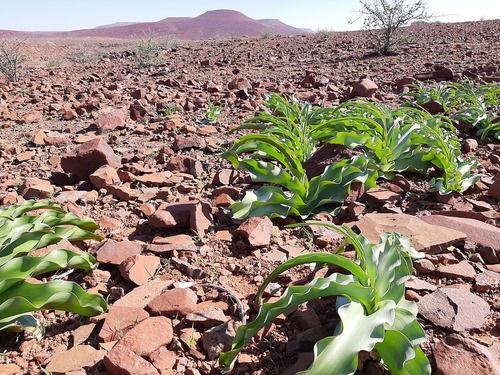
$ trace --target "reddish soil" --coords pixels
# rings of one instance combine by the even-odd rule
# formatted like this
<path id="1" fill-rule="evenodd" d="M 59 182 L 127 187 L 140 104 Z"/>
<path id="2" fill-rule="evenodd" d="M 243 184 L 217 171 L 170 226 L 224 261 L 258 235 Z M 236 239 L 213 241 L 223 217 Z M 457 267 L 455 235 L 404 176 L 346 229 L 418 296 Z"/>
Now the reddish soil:
<path id="1" fill-rule="evenodd" d="M 366 32 L 337 33 L 328 38 L 316 35 L 183 42 L 163 52 L 163 64 L 147 69 L 138 69 L 134 54 L 137 46 L 132 42 L 103 39 L 51 39 L 51 44 L 29 39 L 22 45 L 29 59 L 23 76 L 18 83 L 0 82 L 0 203 L 6 205 L 23 201 L 21 187 L 27 178 L 34 177 L 51 182 L 53 200 L 69 192 L 88 192 L 89 196 L 63 202 L 72 212 L 89 216 L 101 224 L 100 233 L 108 240 L 134 240 L 145 247 L 178 234 L 187 234 L 197 241 L 195 250 L 176 250 L 160 256 L 164 267 L 154 277 L 173 281 L 176 287 L 182 282 L 193 282 L 199 301 L 221 302 L 226 319 L 240 320 L 239 312 L 225 292 L 204 287 L 200 284 L 218 284 L 241 299 L 249 319 L 256 316 L 255 293 L 262 280 L 279 262 L 286 244 L 308 251 L 332 251 L 338 242 L 334 239 L 312 238 L 302 230 L 285 230 L 282 220 L 274 221 L 273 235 L 266 246 L 254 248 L 235 231 L 241 223 L 232 219 L 220 197 L 225 191 L 237 201 L 251 184 L 242 171 L 225 187 L 213 179 L 221 171 L 231 166 L 216 155 L 230 146 L 237 136 L 227 132 L 258 110 L 263 110 L 263 93 L 272 92 L 289 95 L 321 105 L 332 106 L 346 100 L 353 85 L 361 78 L 368 77 L 379 86 L 371 100 L 396 106 L 404 102 L 398 95 L 399 79 L 445 68 L 452 70 L 452 81 L 471 76 L 477 83 L 500 82 L 500 20 L 475 23 L 416 25 L 404 30 L 410 42 L 395 56 L 373 56 Z M 462 195 L 443 198 L 428 191 L 430 177 L 402 174 L 411 187 L 406 194 L 398 193 L 394 202 L 372 202 L 369 194 L 358 197 L 360 211 L 347 204 L 338 218 L 328 218 L 338 223 L 352 223 L 369 213 L 400 212 L 420 217 L 435 214 L 473 217 L 497 234 L 499 201 L 490 188 L 500 177 L 500 145 L 498 141 L 477 139 L 473 131 L 465 129 L 460 135 L 466 156 L 476 156 L 479 160 L 480 183 Z M 427 273 L 421 266 L 415 273 L 417 280 L 467 291 L 487 302 L 491 312 L 474 327 L 459 332 L 488 352 L 487 358 L 494 366 L 499 364 L 500 307 L 498 275 L 500 271 L 500 246 L 481 246 L 481 228 L 475 241 L 459 241 L 435 254 L 425 255 L 434 268 Z M 6 373 L 42 374 L 57 353 L 64 353 L 75 346 L 76 328 L 87 325 L 90 330 L 83 343 L 106 353 L 111 349 L 103 345 L 98 335 L 104 322 L 101 318 L 87 319 L 64 313 L 51 311 L 37 314 L 47 326 L 47 336 L 39 341 L 25 337 L 2 337 L 0 367 Z M 302 331 L 301 318 L 282 318 L 257 340 L 249 344 L 235 369 L 236 374 L 289 374 L 286 369 L 299 358 L 309 355 L 312 347 L 306 340 L 298 342 L 297 335 Z M 88 180 L 76 179 L 64 172 L 60 164 L 61 157 L 95 136 L 102 137 L 123 160 L 118 171 L 122 182 L 141 196 L 112 195 L 107 189 L 98 189 Z M 174 340 L 163 348 L 174 355 L 172 366 L 154 370 L 162 374 L 216 374 L 220 372 L 199 339 L 206 331 L 205 327 L 192 324 L 180 317 L 172 319 Z M 148 218 L 163 202 L 204 202 L 210 206 L 212 220 L 207 234 L 201 239 L 188 228 L 157 229 L 148 224 Z M 101 264 L 97 273 L 73 272 L 68 278 L 109 298 L 112 305 L 137 286 L 119 273 L 117 265 Z M 431 322 L 419 316 L 430 341 L 424 347 L 436 375 L 441 364 L 433 354 L 454 330 Z M 330 331 L 335 320 L 334 301 L 328 299 L 307 305 L 318 318 L 321 329 Z M 103 130 L 98 127 L 99 112 L 109 107 L 118 110 L 125 107 L 127 115 L 116 129 Z M 174 174 L 170 186 L 147 186 L 137 177 L 168 170 Z M 211 126 L 202 124 L 210 101 L 223 106 L 223 115 Z M 454 264 L 471 266 L 477 276 L 438 272 L 439 267 Z M 196 172 L 176 169 L 171 162 L 177 156 L 187 157 L 202 168 Z M 109 374 L 102 360 L 77 369 L 72 374 Z M 278 279 L 283 287 L 309 276 L 309 270 L 303 268 Z M 252 87 L 244 90 L 229 89 L 228 84 L 236 78 L 246 78 Z M 194 346 L 190 350 L 179 338 L 194 326 Z M 417 301 L 432 292 L 428 288 L 414 288 L 408 296 Z M 494 281 L 479 289 L 476 277 L 487 272 Z M 97 255 L 102 243 L 85 243 L 77 245 Z M 370 362 L 360 374 L 384 374 Z M 190 148 L 174 147 L 186 138 L 192 140 L 199 136 Z M 83 50 L 88 58 L 82 64 L 73 62 Z M 128 114 L 131 107 L 141 113 L 133 120 Z M 189 264 L 187 269 L 172 260 L 174 256 Z M 468 348 L 458 350 L 460 358 L 468 358 Z M 395 189 L 389 182 L 380 181 L 380 186 Z M 179 108 L 166 117 L 163 109 Z M 473 141 L 479 142 L 472 150 L 464 148 Z M 42 135 L 44 140 L 39 142 L 33 137 Z"/>

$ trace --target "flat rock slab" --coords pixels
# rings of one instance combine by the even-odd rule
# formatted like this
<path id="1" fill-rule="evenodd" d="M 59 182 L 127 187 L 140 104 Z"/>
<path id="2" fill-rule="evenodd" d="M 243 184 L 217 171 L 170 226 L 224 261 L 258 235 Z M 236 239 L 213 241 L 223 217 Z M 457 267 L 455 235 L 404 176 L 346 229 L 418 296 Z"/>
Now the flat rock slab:
<path id="1" fill-rule="evenodd" d="M 418 303 L 418 309 L 420 314 L 426 319 L 438 326 L 459 332 L 482 327 L 486 317 L 490 312 L 490 307 L 486 301 L 474 294 L 464 290 L 455 288 L 441 288 L 436 291 L 421 298 Z"/>
<path id="2" fill-rule="evenodd" d="M 473 242 L 481 246 L 490 246 L 496 249 L 500 249 L 500 229 L 494 226 L 475 219 L 458 217 L 454 217 L 439 215 L 431 215 L 420 218 L 428 224 L 436 225 L 465 233 L 468 241 Z"/>
<path id="3" fill-rule="evenodd" d="M 444 375 L 469 374 L 477 374 L 500 375 L 500 360 L 491 352 L 489 348 L 467 338 L 462 337 L 457 334 L 453 334 L 440 341 L 436 346 L 434 352 L 438 373 Z"/>
<path id="4" fill-rule="evenodd" d="M 72 371 L 76 371 L 91 367 L 103 358 L 105 351 L 99 351 L 88 345 L 77 345 L 67 351 L 59 353 L 53 356 L 46 368 L 47 371 L 55 375 L 58 374 L 65 374 Z"/>
<path id="5" fill-rule="evenodd" d="M 405 214 L 386 214 L 374 213 L 365 215 L 361 220 L 355 222 L 355 225 L 366 238 L 372 243 L 378 243 L 380 235 L 387 232 L 397 232 L 412 239 L 412 246 L 418 251 L 424 251 L 431 254 L 441 251 L 453 244 L 466 238 L 465 233 L 455 230 L 436 225 L 429 224 L 416 217 Z"/>
<path id="6" fill-rule="evenodd" d="M 170 287 L 174 282 L 171 280 L 162 280 L 157 279 L 150 281 L 146 284 L 137 287 L 114 303 L 114 306 L 124 306 L 137 307 L 144 308 L 152 300 Z"/>

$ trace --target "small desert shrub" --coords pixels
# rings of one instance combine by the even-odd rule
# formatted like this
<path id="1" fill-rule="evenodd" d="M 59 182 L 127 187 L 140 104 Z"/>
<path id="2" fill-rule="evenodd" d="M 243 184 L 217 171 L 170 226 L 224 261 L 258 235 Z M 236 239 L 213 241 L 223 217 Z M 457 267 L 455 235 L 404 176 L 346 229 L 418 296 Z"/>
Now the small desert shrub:
<path id="1" fill-rule="evenodd" d="M 79 50 L 76 51 L 72 53 L 68 56 L 68 59 L 73 62 L 79 64 L 85 64 L 93 61 L 97 58 L 96 57 L 86 46 L 80 46 Z"/>
<path id="2" fill-rule="evenodd" d="M 21 47 L 24 40 L 16 40 L 10 41 L 4 40 L 0 42 L 0 73 L 3 73 L 9 81 L 13 82 L 17 82 L 20 77 L 23 65 L 26 59 L 24 55 L 21 52 Z"/>
<path id="3" fill-rule="evenodd" d="M 136 55 L 137 65 L 141 68 L 147 68 L 159 65 L 162 63 L 162 58 L 160 54 L 162 49 L 162 47 L 158 41 L 155 37 L 152 36 L 148 38 L 140 40 L 137 46 L 137 50 Z"/>
<path id="4" fill-rule="evenodd" d="M 331 39 L 335 35 L 335 31 L 333 29 L 323 28 L 318 28 L 317 31 L 317 35 L 322 39 Z"/>

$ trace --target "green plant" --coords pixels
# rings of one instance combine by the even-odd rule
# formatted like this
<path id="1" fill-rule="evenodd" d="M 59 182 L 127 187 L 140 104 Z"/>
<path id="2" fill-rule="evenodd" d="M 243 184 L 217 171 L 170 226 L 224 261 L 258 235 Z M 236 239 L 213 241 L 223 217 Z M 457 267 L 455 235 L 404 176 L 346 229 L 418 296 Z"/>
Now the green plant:
<path id="1" fill-rule="evenodd" d="M 410 1 L 406 0 L 360 0 L 361 8 L 357 11 L 359 16 L 354 22 L 362 18 L 365 29 L 369 30 L 371 35 L 374 46 L 377 52 L 382 55 L 387 55 L 395 52 L 404 41 L 400 32 L 402 27 L 413 21 L 423 21 L 431 19 L 433 15 L 428 11 L 428 6 L 425 0 Z"/>
<path id="2" fill-rule="evenodd" d="M 182 109 L 178 104 L 174 103 L 167 105 L 166 107 L 161 109 L 161 113 L 162 111 L 164 116 L 169 116 L 178 112 L 182 110 Z"/>
<path id="3" fill-rule="evenodd" d="M 316 129 L 324 124 L 331 109 L 314 107 L 307 103 L 300 105 L 295 99 L 291 103 L 277 95 L 273 95 L 268 98 L 268 105 L 274 113 L 262 113 L 246 121 L 233 130 L 251 129 L 259 131 L 260 134 L 249 133 L 239 138 L 230 149 L 219 156 L 229 160 L 236 169 L 246 169 L 254 182 L 263 182 L 273 184 L 256 190 L 247 191 L 242 201 L 231 205 L 235 217 L 240 218 L 263 215 L 273 217 L 301 216 L 306 217 L 312 213 L 325 211 L 336 214 L 350 191 L 350 184 L 354 181 L 366 182 L 368 186 L 374 186 L 374 179 L 368 175 L 366 158 L 356 157 L 333 164 L 327 167 L 321 175 L 309 179 L 303 165 L 313 154 L 319 141 L 315 139 Z"/>
<path id="4" fill-rule="evenodd" d="M 101 239 L 101 237 L 93 233 L 99 226 L 91 220 L 68 213 L 59 205 L 46 201 L 27 201 L 22 204 L 0 209 L 0 331 L 13 331 L 18 332 L 24 330 L 32 331 L 36 335 L 40 335 L 43 329 L 31 313 L 33 311 L 51 309 L 62 310 L 77 313 L 83 316 L 92 316 L 104 312 L 108 306 L 102 296 L 89 294 L 76 283 L 58 280 L 41 283 L 34 283 L 27 280 L 33 277 L 66 268 L 74 268 L 90 270 L 96 267 L 96 259 L 87 253 L 77 254 L 71 251 L 63 249 L 54 250 L 43 256 L 27 256 L 30 252 L 64 240 L 75 241 L 90 239 Z M 44 210 L 37 215 L 28 214 Z"/>
<path id="5" fill-rule="evenodd" d="M 441 106 L 442 110 L 440 112 L 448 113 L 451 109 L 456 107 L 459 102 L 459 100 L 456 94 L 456 87 L 448 83 L 441 82 L 433 86 L 431 86 L 422 82 L 417 82 L 419 83 L 406 85 L 411 91 L 403 93 L 400 96 L 412 98 L 417 105 L 425 108 L 427 104 L 434 102 Z"/>
<path id="6" fill-rule="evenodd" d="M 334 37 L 336 32 L 333 29 L 329 28 L 318 28 L 316 31 L 319 37 L 326 40 Z"/>
<path id="7" fill-rule="evenodd" d="M 430 374 L 430 365 L 419 345 L 425 341 L 425 333 L 416 318 L 418 311 L 415 303 L 405 299 L 405 282 L 412 274 L 412 257 L 423 257 L 422 253 L 416 253 L 410 245 L 410 240 L 394 233 L 382 235 L 379 243 L 373 246 L 363 235 L 356 235 L 347 225 L 341 228 L 324 222 L 307 222 L 299 225 L 323 225 L 342 234 L 355 249 L 356 257 L 354 262 L 340 254 L 346 246 L 338 249 L 336 253 L 317 253 L 300 255 L 278 266 L 264 281 L 257 292 L 257 301 L 261 306 L 258 314 L 254 321 L 238 328 L 230 350 L 221 354 L 219 362 L 227 371 L 233 366 L 237 356 L 244 346 L 259 330 L 272 322 L 277 316 L 302 304 L 319 298 L 336 297 L 337 309 L 340 320 L 333 334 L 317 342 L 314 349 L 314 360 L 309 369 L 297 374 L 345 375 L 354 374 L 358 365 L 358 353 L 362 351 L 371 352 L 375 357 L 380 359 L 393 375 L 421 375 Z M 333 265 L 344 269 L 347 273 L 335 272 L 326 277 L 316 278 L 308 284 L 288 287 L 282 296 L 276 302 L 260 303 L 264 288 L 279 275 L 292 267 L 310 263 L 321 265 Z"/>
<path id="8" fill-rule="evenodd" d="M 84 45 L 80 45 L 79 49 L 77 51 L 73 52 L 68 55 L 68 59 L 73 62 L 79 64 L 85 64 L 94 61 L 97 57 L 89 51 L 88 47 Z"/>
<path id="9" fill-rule="evenodd" d="M 208 109 L 205 114 L 205 117 L 202 123 L 209 123 L 209 124 L 217 122 L 221 116 L 223 112 L 223 108 L 221 105 L 213 103 L 210 99 L 209 97 L 207 101 Z"/>
<path id="10" fill-rule="evenodd" d="M 21 49 L 24 40 L 16 40 L 10 41 L 4 40 L 0 42 L 0 73 L 4 74 L 8 80 L 12 82 L 16 82 L 19 80 L 22 70 L 23 65 L 26 60 L 25 56 L 22 54 Z"/>
<path id="11" fill-rule="evenodd" d="M 161 50 L 161 46 L 157 39 L 153 36 L 148 37 L 150 38 L 143 39 L 138 42 L 136 56 L 137 65 L 141 68 L 147 68 L 156 66 L 162 64 Z"/>

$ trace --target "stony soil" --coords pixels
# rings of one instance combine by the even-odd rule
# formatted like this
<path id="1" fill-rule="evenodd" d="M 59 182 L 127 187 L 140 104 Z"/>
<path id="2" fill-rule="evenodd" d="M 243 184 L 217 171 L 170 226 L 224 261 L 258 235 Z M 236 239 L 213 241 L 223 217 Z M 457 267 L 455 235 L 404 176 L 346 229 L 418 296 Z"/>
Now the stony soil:
<path id="1" fill-rule="evenodd" d="M 23 47 L 29 55 L 29 68 L 19 83 L 0 82 L 0 204 L 10 205 L 32 198 L 50 198 L 65 205 L 71 211 L 98 221 L 104 241 L 64 245 L 93 253 L 100 262 L 99 270 L 90 273 L 74 272 L 64 277 L 108 298 L 111 308 L 109 314 L 89 319 L 55 311 L 36 313 L 48 328 L 44 339 L 4 336 L 0 342 L 0 372 L 8 374 L 66 373 L 77 374 L 219 374 L 216 361 L 221 342 L 228 342 L 243 314 L 252 320 L 258 310 L 253 298 L 262 280 L 279 263 L 302 252 L 331 251 L 341 240 L 331 232 L 284 229 L 284 220 L 253 219 L 244 223 L 232 219 L 228 205 L 241 197 L 251 182 L 243 172 L 232 172 L 230 165 L 216 156 L 238 137 L 227 132 L 258 110 L 263 110 L 263 94 L 274 91 L 323 105 L 335 105 L 347 99 L 359 79 L 367 77 L 379 86 L 371 100 L 398 106 L 402 78 L 428 77 L 457 80 L 468 77 L 478 82 L 500 82 L 500 20 L 465 24 L 416 25 L 406 30 L 410 43 L 395 56 L 372 56 L 366 32 L 338 33 L 326 39 L 318 35 L 183 42 L 164 53 L 164 64 L 147 69 L 137 69 L 133 44 L 107 40 L 59 41 L 44 44 L 28 40 Z M 426 253 L 426 258 L 415 263 L 415 279 L 408 282 L 407 298 L 418 301 L 421 321 L 430 340 L 423 346 L 431 361 L 434 374 L 495 374 L 500 367 L 500 248 L 499 209 L 500 185 L 500 145 L 498 141 L 477 139 L 471 130 L 462 128 L 463 154 L 479 158 L 480 182 L 464 194 L 442 197 L 429 192 L 429 178 L 404 173 L 392 182 L 381 181 L 377 190 L 356 189 L 337 218 L 321 215 L 319 219 L 351 224 L 375 241 L 380 232 L 393 229 L 412 236 L 416 248 Z M 313 302 L 280 318 L 244 350 L 234 371 L 238 374 L 292 374 L 308 366 L 314 341 L 333 329 L 337 317 L 332 299 Z M 310 279 L 310 270 L 304 267 L 277 279 L 282 287 Z M 223 115 L 213 124 L 204 123 L 209 101 L 223 106 Z M 97 169 L 95 154 L 74 156 L 80 147 L 92 148 L 112 166 Z M 363 374 L 385 373 L 366 356 Z M 93 60 L 76 63 L 83 50 Z"/>

